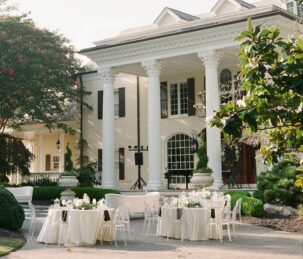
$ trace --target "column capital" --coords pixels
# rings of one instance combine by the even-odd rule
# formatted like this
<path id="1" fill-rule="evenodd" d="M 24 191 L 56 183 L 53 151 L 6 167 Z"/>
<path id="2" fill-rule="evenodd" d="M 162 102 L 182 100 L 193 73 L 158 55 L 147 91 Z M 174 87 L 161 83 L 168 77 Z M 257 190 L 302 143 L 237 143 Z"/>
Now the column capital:
<path id="1" fill-rule="evenodd" d="M 161 70 L 162 67 L 160 62 L 157 60 L 147 60 L 149 61 L 145 61 L 141 62 L 142 67 L 144 68 L 148 75 L 149 76 L 160 76 Z"/>
<path id="2" fill-rule="evenodd" d="M 199 52 L 197 53 L 199 58 L 200 58 L 205 67 L 217 67 L 219 62 L 220 57 L 219 56 L 216 50 L 212 50 L 204 52 Z"/>
<path id="3" fill-rule="evenodd" d="M 105 83 L 113 83 L 117 75 L 117 73 L 110 67 L 105 67 L 98 69 L 98 73 L 101 77 L 101 80 Z"/>

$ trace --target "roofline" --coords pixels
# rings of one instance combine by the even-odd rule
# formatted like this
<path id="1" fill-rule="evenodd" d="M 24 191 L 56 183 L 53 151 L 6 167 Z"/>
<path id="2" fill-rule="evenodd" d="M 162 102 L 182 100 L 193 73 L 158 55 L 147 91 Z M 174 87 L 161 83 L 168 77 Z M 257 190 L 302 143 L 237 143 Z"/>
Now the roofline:
<path id="1" fill-rule="evenodd" d="M 78 53 L 85 53 L 111 48 L 138 43 L 167 37 L 174 36 L 197 31 L 214 28 L 224 26 L 241 22 L 246 21 L 250 16 L 252 20 L 262 18 L 268 17 L 276 15 L 280 15 L 284 17 L 288 18 L 292 20 L 296 20 L 297 16 L 293 14 L 292 14 L 285 10 L 278 7 L 274 6 L 276 10 L 273 10 L 268 12 L 257 14 L 251 16 L 249 15 L 245 17 L 236 19 L 236 20 L 225 22 L 220 23 L 216 22 L 209 24 L 196 26 L 191 28 L 181 29 L 181 31 L 177 31 L 165 34 L 166 35 L 160 35 L 146 38 L 142 39 L 132 40 L 110 45 L 104 45 L 83 49 L 77 52 Z"/>

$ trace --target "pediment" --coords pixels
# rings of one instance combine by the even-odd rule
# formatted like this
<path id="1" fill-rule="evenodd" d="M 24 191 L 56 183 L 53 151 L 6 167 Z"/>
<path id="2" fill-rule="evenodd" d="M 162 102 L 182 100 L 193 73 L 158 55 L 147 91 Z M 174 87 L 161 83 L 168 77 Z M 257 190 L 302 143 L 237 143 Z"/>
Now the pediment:
<path id="1" fill-rule="evenodd" d="M 160 27 L 161 27 L 173 25 L 184 22 L 193 20 L 200 19 L 197 17 L 180 11 L 170 8 L 167 7 L 163 9 L 163 10 L 153 23 Z"/>
<path id="2" fill-rule="evenodd" d="M 219 0 L 211 10 L 211 12 L 215 13 L 217 15 L 224 15 L 226 14 L 238 12 L 244 10 L 255 8 L 255 6 L 246 2 L 242 0 Z"/>

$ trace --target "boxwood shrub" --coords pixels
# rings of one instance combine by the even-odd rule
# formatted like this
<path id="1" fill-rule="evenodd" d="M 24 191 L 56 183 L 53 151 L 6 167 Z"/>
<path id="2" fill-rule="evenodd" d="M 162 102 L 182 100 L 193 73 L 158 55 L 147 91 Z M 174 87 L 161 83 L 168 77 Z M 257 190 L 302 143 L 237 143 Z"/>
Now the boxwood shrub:
<path id="1" fill-rule="evenodd" d="M 48 187 L 49 186 L 45 187 L 34 187 L 33 196 L 33 200 L 47 200 L 49 201 L 58 198 L 60 198 L 60 193 L 66 188 L 58 186 Z M 90 198 L 92 199 L 94 198 L 98 200 L 104 198 L 106 193 L 120 193 L 119 191 L 111 189 L 105 189 L 90 187 L 75 187 L 71 189 L 76 193 L 76 197 L 81 198 L 82 198 L 84 193 L 87 193 Z"/>
<path id="2" fill-rule="evenodd" d="M 242 198 L 241 214 L 249 216 L 260 217 L 264 216 L 264 210 L 263 203 L 261 200 L 251 197 L 250 198 L 250 193 L 247 191 L 236 191 L 232 192 L 227 192 L 224 194 L 230 194 L 231 196 L 231 206 L 233 209 L 238 199 Z"/>
<path id="3" fill-rule="evenodd" d="M 8 191 L 4 188 L 0 186 L 0 228 L 2 228 L 17 231 L 15 230 L 19 230 L 22 226 L 23 222 L 25 218 L 24 211 L 22 207 L 16 200 L 14 196 Z"/>

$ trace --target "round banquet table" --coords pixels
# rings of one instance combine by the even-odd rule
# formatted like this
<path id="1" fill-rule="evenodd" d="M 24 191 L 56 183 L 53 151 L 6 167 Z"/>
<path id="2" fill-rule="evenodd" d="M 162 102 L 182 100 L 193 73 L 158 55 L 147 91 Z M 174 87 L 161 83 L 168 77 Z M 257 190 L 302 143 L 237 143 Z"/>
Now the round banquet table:
<path id="1" fill-rule="evenodd" d="M 109 240 L 113 240 L 113 238 L 108 231 L 108 233 L 104 233 L 103 237 L 100 237 L 100 227 L 104 220 L 104 211 L 99 209 L 87 210 L 78 210 L 72 209 L 67 211 L 66 208 L 53 208 L 49 208 L 48 214 L 36 241 L 51 244 L 59 244 L 79 246 L 82 245 L 94 245 L 98 239 Z M 106 209 L 109 213 L 111 220 L 113 217 L 114 209 Z"/>

